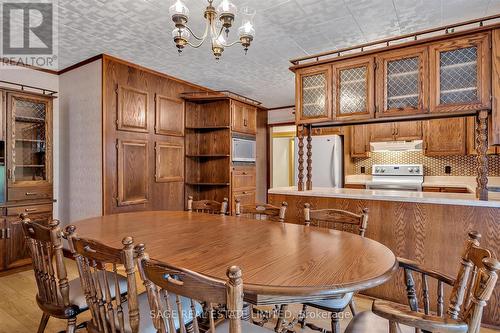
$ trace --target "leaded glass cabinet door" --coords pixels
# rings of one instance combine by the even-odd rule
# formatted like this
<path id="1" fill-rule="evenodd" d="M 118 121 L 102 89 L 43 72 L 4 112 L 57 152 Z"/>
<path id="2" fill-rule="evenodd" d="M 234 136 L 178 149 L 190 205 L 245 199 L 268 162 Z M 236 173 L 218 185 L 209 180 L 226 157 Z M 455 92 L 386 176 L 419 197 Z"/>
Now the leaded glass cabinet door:
<path id="1" fill-rule="evenodd" d="M 51 160 L 52 156 L 51 151 L 51 128 L 52 100 L 49 98 L 20 94 L 9 94 L 8 99 L 8 178 L 9 187 L 50 184 L 52 180 Z"/>
<path id="2" fill-rule="evenodd" d="M 455 39 L 444 42 L 431 45 L 430 49 L 431 79 L 431 94 L 430 99 L 431 105 L 431 112 L 447 112 L 471 110 L 480 110 L 490 107 L 490 81 L 488 73 L 490 73 L 490 63 L 489 34 L 484 33 L 468 37 Z"/>
<path id="3" fill-rule="evenodd" d="M 428 53 L 427 48 L 422 47 L 404 50 L 394 51 L 383 54 L 377 57 L 377 89 L 378 93 L 377 102 L 377 116 L 396 116 L 400 114 L 413 114 L 427 112 L 428 74 Z"/>
<path id="4" fill-rule="evenodd" d="M 334 101 L 333 105 L 335 118 L 339 120 L 360 119 L 372 118 L 374 113 L 374 58 L 363 58 L 349 61 L 340 62 L 333 65 L 333 75 Z"/>
<path id="5" fill-rule="evenodd" d="M 332 119 L 331 114 L 331 66 L 322 66 L 309 69 L 298 70 L 296 74 L 296 104 L 297 106 L 296 119 L 298 123 L 314 123 Z"/>

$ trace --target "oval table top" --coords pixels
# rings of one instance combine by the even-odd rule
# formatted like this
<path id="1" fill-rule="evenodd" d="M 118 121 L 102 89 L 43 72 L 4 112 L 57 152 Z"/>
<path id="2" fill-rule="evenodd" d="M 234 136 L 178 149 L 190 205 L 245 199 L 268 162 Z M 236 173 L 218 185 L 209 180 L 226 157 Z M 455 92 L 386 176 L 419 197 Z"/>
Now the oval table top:
<path id="1" fill-rule="evenodd" d="M 120 248 L 122 239 L 127 236 L 133 236 L 135 244 L 144 243 L 151 258 L 216 278 L 226 280 L 226 271 L 229 266 L 236 265 L 242 268 L 245 295 L 245 299 L 255 304 L 271 304 L 279 301 L 278 297 L 286 297 L 282 302 L 307 301 L 329 298 L 335 295 L 367 289 L 381 284 L 389 279 L 397 268 L 397 262 L 393 253 L 385 246 L 375 241 L 345 232 L 293 224 L 190 212 L 148 211 L 111 215 L 87 219 L 76 222 L 76 233 L 81 236 L 98 240 L 112 247 Z"/>

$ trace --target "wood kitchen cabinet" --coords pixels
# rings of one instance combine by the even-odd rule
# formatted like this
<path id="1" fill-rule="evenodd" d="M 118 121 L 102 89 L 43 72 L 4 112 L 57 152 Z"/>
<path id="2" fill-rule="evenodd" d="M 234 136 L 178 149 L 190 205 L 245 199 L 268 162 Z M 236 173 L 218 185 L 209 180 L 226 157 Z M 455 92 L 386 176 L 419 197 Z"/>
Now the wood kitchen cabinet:
<path id="1" fill-rule="evenodd" d="M 409 121 L 407 122 L 385 123 L 379 124 L 375 124 L 369 125 L 370 129 L 370 141 L 373 142 L 396 141 L 405 141 L 418 140 L 422 139 L 422 121 Z"/>
<path id="2" fill-rule="evenodd" d="M 351 127 L 351 149 L 350 154 L 352 158 L 357 157 L 368 157 L 370 152 L 369 141 L 369 125 L 356 125 Z"/>
<path id="3" fill-rule="evenodd" d="M 241 205 L 254 205 L 256 202 L 256 190 L 246 190 L 242 191 L 234 191 L 232 197 L 232 211 L 234 214 L 234 210 L 236 205 L 235 203 L 237 199 L 239 199 Z"/>
<path id="4" fill-rule="evenodd" d="M 303 69 L 296 72 L 296 123 L 300 124 L 321 122 L 332 119 L 332 69 L 330 65 L 327 66 L 319 66 L 312 68 Z"/>
<path id="5" fill-rule="evenodd" d="M 335 120 L 365 119 L 374 117 L 374 57 L 367 57 L 358 59 L 339 62 L 333 65 L 333 104 L 334 116 Z"/>
<path id="6" fill-rule="evenodd" d="M 234 166 L 232 172 L 232 210 L 234 211 L 236 199 L 239 199 L 242 205 L 251 205 L 255 204 L 256 200 L 256 170 L 255 166 Z"/>
<path id="7" fill-rule="evenodd" d="M 8 186 L 7 197 L 8 201 L 16 201 L 52 198 L 52 98 L 43 96 L 20 93 L 7 93 L 7 170 Z"/>
<path id="8" fill-rule="evenodd" d="M 466 118 L 450 118 L 448 119 L 437 119 L 424 121 L 424 154 L 427 156 L 466 155 Z"/>
<path id="9" fill-rule="evenodd" d="M 427 47 L 415 47 L 383 53 L 377 56 L 377 81 L 376 85 L 377 95 L 377 117 L 386 116 L 393 116 L 426 112 L 428 108 L 426 104 L 428 89 L 428 54 Z"/>
<path id="10" fill-rule="evenodd" d="M 469 110 L 477 110 L 490 108 L 491 81 L 490 77 L 491 73 L 490 65 L 491 59 L 489 33 L 482 33 L 465 37 L 457 38 L 430 45 L 430 112 L 449 112 Z"/>
<path id="11" fill-rule="evenodd" d="M 236 101 L 232 101 L 232 130 L 235 132 L 255 135 L 257 130 L 256 126 L 257 120 L 257 111 L 256 107 L 250 106 L 246 104 Z"/>

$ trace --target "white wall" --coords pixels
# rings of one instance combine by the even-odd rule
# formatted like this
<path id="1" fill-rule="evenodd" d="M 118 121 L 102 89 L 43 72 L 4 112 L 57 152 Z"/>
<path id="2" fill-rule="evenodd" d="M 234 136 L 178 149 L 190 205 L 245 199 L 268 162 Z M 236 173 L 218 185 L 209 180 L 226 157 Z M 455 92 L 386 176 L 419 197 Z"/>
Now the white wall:
<path id="1" fill-rule="evenodd" d="M 61 200 L 60 207 L 61 219 L 65 225 L 84 218 L 102 215 L 102 80 L 102 60 L 97 60 L 81 67 L 60 75 L 61 103 L 60 131 L 61 151 L 60 157 L 61 169 Z"/>
<path id="2" fill-rule="evenodd" d="M 7 81 L 48 89 L 59 92 L 59 76 L 57 75 L 31 69 L 23 67 L 7 65 L 2 63 L 0 67 L 0 80 Z M 60 182 L 60 143 L 59 120 L 60 116 L 59 107 L 60 103 L 59 98 L 55 98 L 53 102 L 53 170 L 54 192 L 54 198 L 58 200 L 54 205 L 54 218 L 60 219 L 60 194 L 59 190 Z M 10 86 L 0 82 L 0 86 L 15 88 L 15 86 Z"/>

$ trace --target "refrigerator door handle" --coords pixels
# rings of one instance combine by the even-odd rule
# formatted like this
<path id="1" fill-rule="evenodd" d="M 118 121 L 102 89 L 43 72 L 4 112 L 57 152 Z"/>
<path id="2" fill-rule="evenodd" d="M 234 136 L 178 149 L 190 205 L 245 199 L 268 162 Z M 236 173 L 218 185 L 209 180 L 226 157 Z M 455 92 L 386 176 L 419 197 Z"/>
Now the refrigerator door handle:
<path id="1" fill-rule="evenodd" d="M 335 170 L 335 161 L 337 145 L 336 142 L 334 142 L 332 151 L 331 164 L 330 171 L 331 169 L 330 175 L 331 173 L 331 178 L 333 187 L 336 187 Z"/>

